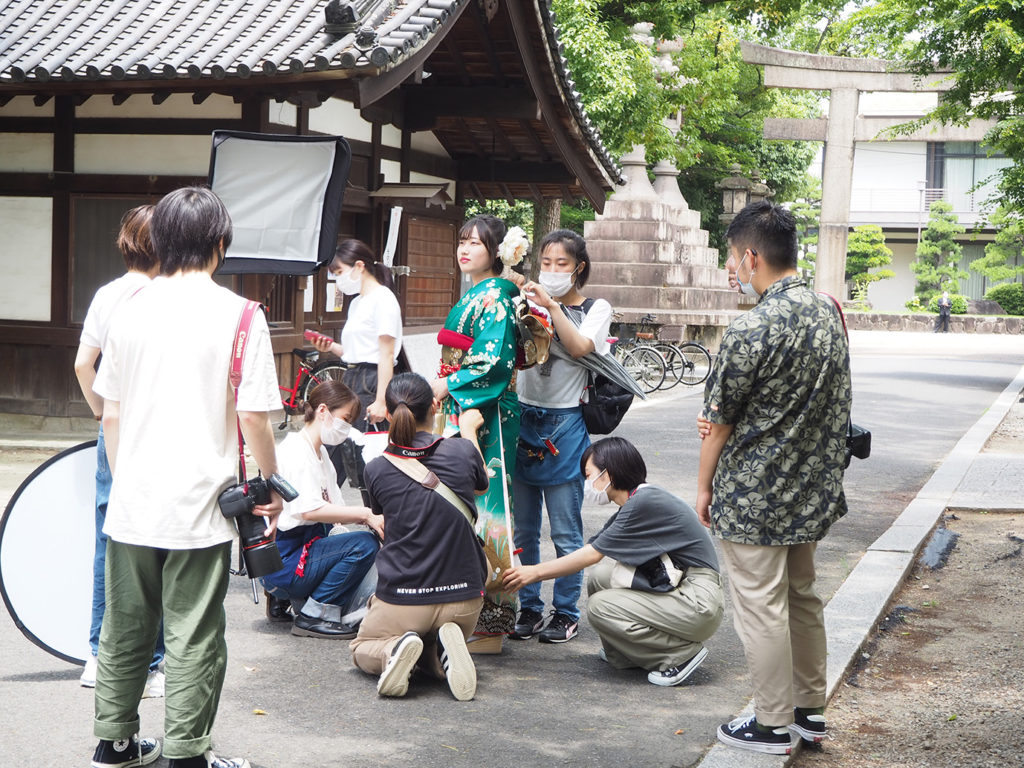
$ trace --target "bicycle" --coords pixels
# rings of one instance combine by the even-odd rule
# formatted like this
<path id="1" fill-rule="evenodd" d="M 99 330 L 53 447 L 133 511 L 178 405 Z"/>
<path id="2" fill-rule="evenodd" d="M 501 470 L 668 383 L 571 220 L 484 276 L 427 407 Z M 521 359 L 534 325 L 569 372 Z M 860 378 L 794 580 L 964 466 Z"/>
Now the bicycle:
<path id="1" fill-rule="evenodd" d="M 676 343 L 657 338 L 656 315 L 646 314 L 641 319 L 635 337 L 620 344 L 621 354 L 648 348 L 658 353 L 664 361 L 666 375 L 659 388 L 667 390 L 681 382 L 688 386 L 695 386 L 705 382 L 710 372 L 711 356 L 707 349 L 697 342 L 691 341 Z"/>
<path id="2" fill-rule="evenodd" d="M 319 361 L 320 353 L 316 350 L 305 350 L 293 347 L 292 353 L 300 360 L 291 388 L 278 385 L 282 393 L 287 393 L 288 397 L 282 396 L 282 403 L 287 418 L 277 427 L 284 430 L 288 425 L 288 416 L 300 413 L 304 402 L 308 399 L 314 387 L 325 381 L 332 380 L 340 381 L 349 366 L 339 360 Z"/>

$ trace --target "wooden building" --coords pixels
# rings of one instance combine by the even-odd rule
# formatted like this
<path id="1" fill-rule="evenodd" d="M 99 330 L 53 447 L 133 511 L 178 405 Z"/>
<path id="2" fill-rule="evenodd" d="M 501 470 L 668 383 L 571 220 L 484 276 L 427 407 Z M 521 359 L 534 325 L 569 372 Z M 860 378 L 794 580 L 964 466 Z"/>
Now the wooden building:
<path id="1" fill-rule="evenodd" d="M 107 0 L 10 0 L 0 10 L 0 412 L 61 416 L 88 415 L 71 368 L 82 322 L 95 288 L 124 271 L 113 243 L 122 211 L 207 177 L 211 130 L 345 135 L 354 151 L 340 228 L 342 235 L 362 238 L 381 251 L 394 205 L 403 206 L 395 263 L 409 268 L 398 284 L 407 327 L 436 328 L 458 295 L 458 274 L 453 257 L 465 199 L 587 199 L 599 210 L 620 173 L 581 106 L 559 48 L 555 19 L 544 0 Z M 291 375 L 291 348 L 301 346 L 304 327 L 339 328 L 340 315 L 325 313 L 326 286 L 322 272 L 313 279 L 264 275 L 233 278 L 235 290 L 268 304 L 282 381 Z"/>

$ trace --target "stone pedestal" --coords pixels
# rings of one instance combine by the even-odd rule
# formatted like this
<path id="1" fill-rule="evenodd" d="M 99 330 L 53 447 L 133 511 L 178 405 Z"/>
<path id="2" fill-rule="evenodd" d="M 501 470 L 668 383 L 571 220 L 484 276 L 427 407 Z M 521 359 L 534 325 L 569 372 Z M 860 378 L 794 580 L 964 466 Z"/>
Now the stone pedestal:
<path id="1" fill-rule="evenodd" d="M 673 340 L 695 339 L 716 348 L 725 327 L 739 314 L 737 293 L 729 289 L 726 271 L 718 267 L 718 252 L 708 246 L 708 232 L 700 228 L 700 213 L 689 209 L 675 182 L 679 172 L 670 163 L 660 163 L 655 167 L 656 181 L 653 187 L 649 180 L 641 146 L 621 159 L 628 183 L 615 192 L 606 204 L 604 213 L 585 225 L 585 236 L 593 268 L 585 293 L 609 301 L 625 323 L 634 323 L 647 313 L 653 313 L 662 326 L 661 337 Z"/>

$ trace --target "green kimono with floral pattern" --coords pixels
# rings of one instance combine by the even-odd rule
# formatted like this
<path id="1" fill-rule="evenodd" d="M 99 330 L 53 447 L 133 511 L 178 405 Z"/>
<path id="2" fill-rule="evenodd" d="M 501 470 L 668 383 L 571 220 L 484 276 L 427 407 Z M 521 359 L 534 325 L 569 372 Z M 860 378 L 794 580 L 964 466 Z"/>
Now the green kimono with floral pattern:
<path id="1" fill-rule="evenodd" d="M 477 499 L 478 521 L 476 530 L 484 543 L 491 571 L 488 575 L 485 604 L 477 628 L 477 634 L 500 634 L 509 632 L 515 622 L 516 596 L 501 589 L 500 572 L 512 564 L 511 507 L 511 475 L 514 469 L 520 421 L 520 408 L 515 389 L 516 336 L 513 300 L 520 290 L 511 282 L 500 278 L 487 278 L 471 288 L 449 313 L 444 326 L 445 330 L 467 337 L 468 349 L 459 349 L 446 344 L 443 331 L 439 336 L 443 349 L 440 376 L 446 376 L 450 396 L 443 402 L 444 434 L 453 434 L 458 428 L 458 416 L 461 410 L 475 408 L 481 412 L 484 422 L 478 434 L 485 464 L 491 477 L 489 490 Z"/>

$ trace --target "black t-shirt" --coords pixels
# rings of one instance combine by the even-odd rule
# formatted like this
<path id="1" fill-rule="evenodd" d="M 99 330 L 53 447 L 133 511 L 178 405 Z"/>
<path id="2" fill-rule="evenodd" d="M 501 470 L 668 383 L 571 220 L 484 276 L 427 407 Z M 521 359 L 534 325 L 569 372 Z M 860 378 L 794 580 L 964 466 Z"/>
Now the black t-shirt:
<path id="1" fill-rule="evenodd" d="M 376 560 L 378 575 L 377 596 L 388 603 L 416 605 L 456 602 L 482 596 L 486 570 L 486 560 L 480 541 L 463 514 L 439 494 L 418 484 L 382 456 L 366 465 L 364 477 L 372 511 L 385 517 L 385 540 Z M 471 508 L 475 508 L 475 491 L 488 488 L 488 480 L 481 456 L 471 441 L 459 438 L 443 439 L 427 432 L 418 432 L 411 448 L 421 448 L 436 443 L 433 453 L 419 460 Z"/>
<path id="2" fill-rule="evenodd" d="M 639 566 L 667 552 L 677 568 L 701 567 L 719 570 L 717 558 L 710 536 L 691 507 L 679 498 L 656 486 L 641 485 L 619 510 L 611 516 L 599 533 L 590 539 L 589 543 L 604 556 L 609 557 L 630 566 Z"/>

